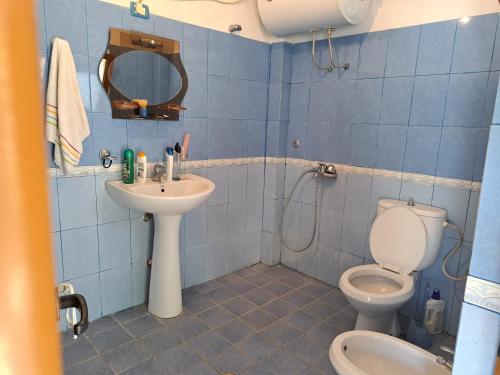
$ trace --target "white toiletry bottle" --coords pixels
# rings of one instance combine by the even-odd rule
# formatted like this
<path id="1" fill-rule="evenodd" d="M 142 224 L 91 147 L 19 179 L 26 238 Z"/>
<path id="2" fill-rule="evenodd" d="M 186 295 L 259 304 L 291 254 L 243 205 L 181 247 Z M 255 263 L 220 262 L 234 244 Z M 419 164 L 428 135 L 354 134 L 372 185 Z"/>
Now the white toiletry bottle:
<path id="1" fill-rule="evenodd" d="M 136 166 L 137 164 L 137 170 L 136 179 L 138 183 L 145 183 L 147 178 L 147 158 L 144 152 L 139 152 L 137 155 L 137 161 Z"/>
<path id="2" fill-rule="evenodd" d="M 173 176 L 174 158 L 174 151 L 172 147 L 167 147 L 166 150 L 166 179 L 167 183 L 173 182 L 172 181 Z"/>
<path id="3" fill-rule="evenodd" d="M 427 300 L 425 309 L 424 324 L 428 334 L 433 335 L 441 333 L 443 328 L 443 322 L 445 306 L 445 301 L 440 299 L 440 293 L 438 289 L 434 289 L 433 293 L 431 298 Z"/>

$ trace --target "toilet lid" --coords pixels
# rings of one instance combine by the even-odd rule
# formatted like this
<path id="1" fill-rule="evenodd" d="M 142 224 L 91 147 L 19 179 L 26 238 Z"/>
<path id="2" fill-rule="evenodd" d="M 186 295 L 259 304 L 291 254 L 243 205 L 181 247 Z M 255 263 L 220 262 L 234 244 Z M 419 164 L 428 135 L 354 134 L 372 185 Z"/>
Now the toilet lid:
<path id="1" fill-rule="evenodd" d="M 397 272 L 402 272 L 408 274 L 415 270 L 421 263 L 426 251 L 426 228 L 421 218 L 412 210 L 404 206 L 387 209 L 375 219 L 371 229 L 370 238 L 370 246 L 372 255 L 375 260 L 384 267 Z"/>

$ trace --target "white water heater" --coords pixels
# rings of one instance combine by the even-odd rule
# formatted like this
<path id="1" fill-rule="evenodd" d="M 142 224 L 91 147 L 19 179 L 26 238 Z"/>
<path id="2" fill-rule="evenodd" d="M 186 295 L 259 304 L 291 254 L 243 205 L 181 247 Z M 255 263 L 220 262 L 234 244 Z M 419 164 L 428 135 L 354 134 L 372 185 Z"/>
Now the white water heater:
<path id="1" fill-rule="evenodd" d="M 261 19 L 267 30 L 272 34 L 276 36 L 281 37 L 309 32 L 313 29 L 332 27 L 338 27 L 347 25 L 360 23 L 365 17 L 368 11 L 371 0 L 258 0 L 258 7 Z"/>

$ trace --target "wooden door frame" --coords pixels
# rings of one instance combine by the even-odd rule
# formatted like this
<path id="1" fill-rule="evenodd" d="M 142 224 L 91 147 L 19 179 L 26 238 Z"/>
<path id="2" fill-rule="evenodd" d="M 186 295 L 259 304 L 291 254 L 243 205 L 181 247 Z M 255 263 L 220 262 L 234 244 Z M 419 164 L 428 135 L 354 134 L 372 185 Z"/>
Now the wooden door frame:
<path id="1" fill-rule="evenodd" d="M 0 374 L 46 375 L 61 375 L 61 359 L 57 326 L 57 312 L 53 263 L 51 247 L 45 147 L 39 60 L 37 49 L 37 25 L 34 1 L 23 0 L 0 12 L 0 103 L 1 107 L 0 128 L 0 279 Z"/>

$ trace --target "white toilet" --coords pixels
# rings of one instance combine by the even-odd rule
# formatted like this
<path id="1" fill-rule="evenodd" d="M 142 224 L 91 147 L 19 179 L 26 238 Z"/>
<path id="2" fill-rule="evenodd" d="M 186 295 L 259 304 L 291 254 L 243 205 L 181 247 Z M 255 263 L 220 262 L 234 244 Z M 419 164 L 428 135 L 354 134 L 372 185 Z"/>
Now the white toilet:
<path id="1" fill-rule="evenodd" d="M 339 281 L 339 286 L 354 309 L 358 311 L 355 330 L 367 330 L 385 333 L 398 337 L 400 333 L 400 326 L 396 311 L 414 295 L 414 276 L 413 272 L 422 270 L 433 264 L 440 249 L 443 233 L 444 224 L 447 217 L 447 211 L 443 209 L 410 202 L 389 199 L 381 199 L 378 204 L 377 215 L 372 225 L 370 235 L 370 247 L 372 255 L 377 264 L 363 265 L 351 268 L 344 272 Z"/>
<path id="2" fill-rule="evenodd" d="M 381 333 L 366 331 L 350 331 L 341 334 L 336 337 L 330 347 L 329 352 L 330 361 L 339 375 L 447 375 L 451 374 L 444 363 L 440 364 L 436 356 L 418 347 L 399 339 Z"/>

